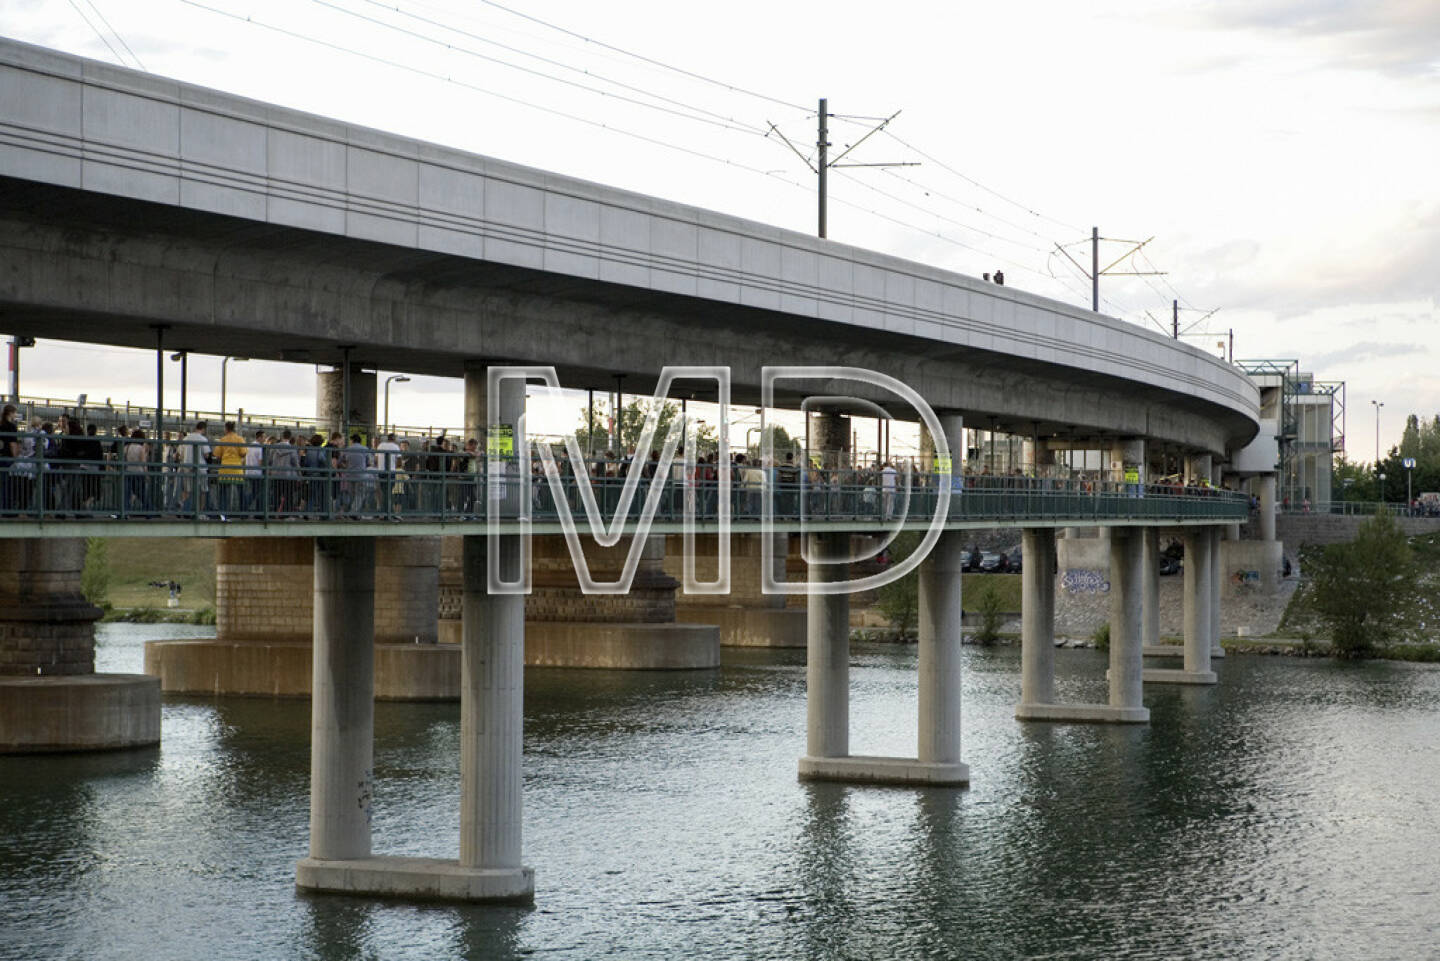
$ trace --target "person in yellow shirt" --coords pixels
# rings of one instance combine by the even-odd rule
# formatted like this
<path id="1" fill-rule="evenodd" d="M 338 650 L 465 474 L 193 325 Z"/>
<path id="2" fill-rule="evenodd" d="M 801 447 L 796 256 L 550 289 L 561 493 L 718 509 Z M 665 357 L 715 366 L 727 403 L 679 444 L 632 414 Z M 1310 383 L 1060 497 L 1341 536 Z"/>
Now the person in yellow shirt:
<path id="1" fill-rule="evenodd" d="M 215 445 L 220 463 L 217 479 L 220 487 L 218 501 L 222 513 L 227 514 L 234 513 L 237 507 L 243 480 L 243 467 L 246 448 L 243 437 L 237 433 L 235 422 L 225 422 L 226 432 Z"/>

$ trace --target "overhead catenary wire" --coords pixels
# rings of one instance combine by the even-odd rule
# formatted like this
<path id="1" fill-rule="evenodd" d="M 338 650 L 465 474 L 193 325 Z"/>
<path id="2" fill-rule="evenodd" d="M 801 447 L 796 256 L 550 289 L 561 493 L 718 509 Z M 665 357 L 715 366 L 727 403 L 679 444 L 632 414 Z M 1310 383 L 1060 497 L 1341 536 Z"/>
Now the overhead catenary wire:
<path id="1" fill-rule="evenodd" d="M 298 32 L 248 16 L 209 6 L 196 0 L 179 0 L 183 4 L 292 38 L 431 79 L 448 83 L 482 94 L 589 126 L 625 136 L 650 144 L 774 179 L 808 192 L 808 187 L 767 170 L 683 146 L 600 121 L 498 92 L 466 81 Z"/>
<path id="2" fill-rule="evenodd" d="M 134 52 L 122 35 L 116 30 L 93 0 L 85 0 L 85 2 L 135 62 L 141 70 L 148 71 L 143 62 Z"/>
<path id="3" fill-rule="evenodd" d="M 648 96 L 684 106 L 685 110 L 678 110 L 604 90 L 507 61 L 366 15 L 327 0 L 311 0 L 315 4 L 428 43 L 533 76 L 681 118 L 739 132 L 764 135 L 765 129 L 753 125 L 742 126 L 732 120 L 696 115 L 707 111 L 645 91 L 639 91 Z M 606 78 L 596 78 L 632 89 L 637 89 Z"/>
<path id="4" fill-rule="evenodd" d="M 530 14 L 513 9 L 493 0 L 479 0 L 484 4 L 566 35 L 654 66 L 738 93 L 803 112 L 811 110 L 807 107 L 723 81 L 600 41 Z"/>
<path id="5" fill-rule="evenodd" d="M 90 19 L 82 9 L 76 0 L 68 0 L 71 6 L 102 43 L 107 47 L 118 62 L 127 66 L 124 58 L 105 35 Z"/>

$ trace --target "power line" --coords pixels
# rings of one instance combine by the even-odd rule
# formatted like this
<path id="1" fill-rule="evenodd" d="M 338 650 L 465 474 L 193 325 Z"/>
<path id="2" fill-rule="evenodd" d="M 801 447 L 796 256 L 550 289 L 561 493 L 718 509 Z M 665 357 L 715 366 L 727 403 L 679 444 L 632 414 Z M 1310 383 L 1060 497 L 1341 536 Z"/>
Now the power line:
<path id="1" fill-rule="evenodd" d="M 933 195 L 958 206 L 964 207 L 1016 230 L 1026 233 L 1046 242 L 1047 246 L 1052 243 L 1053 239 L 1028 228 L 1000 217 L 968 202 L 951 196 L 941 191 L 906 176 L 887 169 L 883 172 L 892 177 L 899 179 L 924 192 L 928 195 Z"/>
<path id="2" fill-rule="evenodd" d="M 907 207 L 935 217 L 940 220 L 1000 242 L 1008 243 L 1038 253 L 1046 253 L 1046 250 L 1024 242 L 1015 240 L 991 233 L 933 211 L 867 183 L 852 175 L 840 173 L 837 175 L 879 195 Z"/>
<path id="3" fill-rule="evenodd" d="M 1049 221 L 1068 230 L 1079 231 L 1083 229 L 1039 212 L 1004 195 L 969 176 L 902 139 L 891 131 L 886 129 L 885 134 L 900 144 L 955 176 L 1005 202 L 1037 218 Z"/>
<path id="4" fill-rule="evenodd" d="M 624 96 L 507 61 L 375 18 L 325 0 L 311 0 L 316 4 L 390 30 L 488 62 L 513 69 L 533 76 L 681 118 L 739 132 L 763 135 L 763 129 L 758 127 L 743 127 L 727 119 L 712 119 Z M 705 113 L 710 112 L 642 90 L 638 90 L 648 96 L 683 106 L 687 110 Z M 466 32 L 423 18 L 415 17 L 425 22 L 469 36 Z M 629 89 L 639 89 L 602 77 L 596 78 Z M 516 50 L 524 55 L 545 59 L 536 55 Z"/>
<path id="5" fill-rule="evenodd" d="M 600 47 L 691 78 L 792 109 L 806 112 L 808 108 L 697 73 L 606 43 L 503 5 L 493 0 L 480 0 L 480 2 L 515 16 Z"/>
<path id="6" fill-rule="evenodd" d="M 93 0 L 86 0 L 87 4 L 106 27 L 115 37 L 125 50 L 140 68 L 148 73 L 148 69 L 133 51 L 120 33 L 113 27 Z"/>
<path id="7" fill-rule="evenodd" d="M 282 35 L 428 78 L 451 84 L 502 100 L 589 126 L 630 137 L 637 140 L 749 172 L 759 174 L 808 191 L 803 185 L 787 180 L 773 172 L 682 146 L 599 121 L 497 92 L 465 81 L 297 32 L 244 15 L 240 15 L 212 7 L 194 0 L 179 0 L 184 4 L 240 22 L 263 28 Z"/>
<path id="8" fill-rule="evenodd" d="M 110 51 L 117 61 L 123 65 L 127 65 L 123 57 L 99 28 L 95 26 L 79 5 L 76 0 L 69 0 L 71 6 Z"/>

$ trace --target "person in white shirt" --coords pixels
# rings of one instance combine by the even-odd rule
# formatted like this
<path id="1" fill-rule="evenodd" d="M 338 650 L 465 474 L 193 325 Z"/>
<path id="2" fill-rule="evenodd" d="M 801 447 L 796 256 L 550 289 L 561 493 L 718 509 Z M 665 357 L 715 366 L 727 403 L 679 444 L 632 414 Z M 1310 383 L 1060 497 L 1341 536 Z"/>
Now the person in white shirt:
<path id="1" fill-rule="evenodd" d="M 208 464 L 213 453 L 206 434 L 207 422 L 197 422 L 193 430 L 182 438 L 179 455 L 182 478 L 180 484 L 180 490 L 178 510 L 183 513 L 193 510 L 205 510 L 209 487 Z"/>
<path id="2" fill-rule="evenodd" d="M 883 466 L 881 472 L 882 506 L 884 518 L 890 518 L 893 514 L 898 472 L 887 460 Z"/>
<path id="3" fill-rule="evenodd" d="M 394 514 L 394 480 L 401 450 L 395 435 L 391 433 L 386 435 L 384 440 L 377 445 L 377 467 L 380 473 L 380 508 L 387 514 Z"/>

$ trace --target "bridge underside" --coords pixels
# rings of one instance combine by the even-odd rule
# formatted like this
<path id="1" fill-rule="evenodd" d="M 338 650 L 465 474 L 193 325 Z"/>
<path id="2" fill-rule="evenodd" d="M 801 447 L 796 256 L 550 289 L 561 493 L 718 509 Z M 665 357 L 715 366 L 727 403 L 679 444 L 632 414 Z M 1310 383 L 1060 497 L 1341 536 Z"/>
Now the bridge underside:
<path id="1" fill-rule="evenodd" d="M 13 333 L 136 348 L 154 348 L 162 324 L 165 348 L 305 363 L 339 364 L 348 345 L 352 363 L 415 373 L 459 377 L 467 360 L 553 365 L 567 387 L 609 389 L 623 373 L 627 392 L 652 391 L 658 372 L 667 365 L 720 365 L 732 369 L 735 404 L 758 403 L 761 368 L 779 358 L 796 365 L 849 365 L 886 373 L 913 387 L 936 409 L 959 411 L 978 426 L 1046 437 L 1146 436 L 1156 445 L 1217 451 L 1248 440 L 1255 428 L 1244 415 L 1171 391 L 1015 355 L 690 296 L 349 238 L 0 176 L 0 324 Z M 851 383 L 836 391 L 819 382 L 797 383 L 776 402 L 785 407 L 810 394 L 841 392 L 872 399 L 906 418 L 914 415 L 888 395 Z M 697 383 L 696 399 L 713 399 L 712 388 Z"/>

